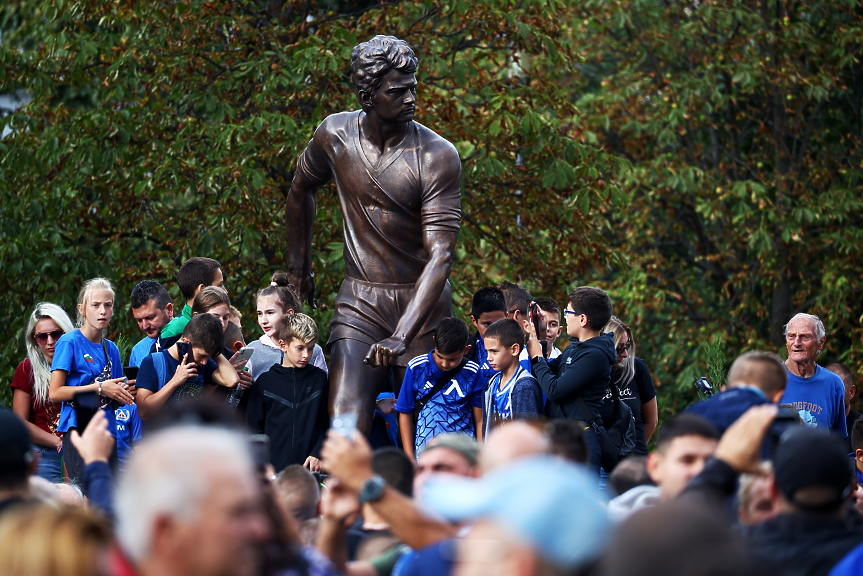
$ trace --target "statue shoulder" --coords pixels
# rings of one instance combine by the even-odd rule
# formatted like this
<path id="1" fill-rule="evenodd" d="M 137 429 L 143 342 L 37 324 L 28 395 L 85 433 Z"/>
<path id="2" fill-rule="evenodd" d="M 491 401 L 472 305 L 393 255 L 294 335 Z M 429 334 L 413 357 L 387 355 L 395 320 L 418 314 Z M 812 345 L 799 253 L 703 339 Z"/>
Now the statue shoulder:
<path id="1" fill-rule="evenodd" d="M 460 171 L 461 167 L 460 157 L 454 145 L 440 135 L 419 123 L 415 122 L 418 132 L 418 136 L 422 157 L 425 164 L 444 169 L 450 168 Z"/>
<path id="2" fill-rule="evenodd" d="M 356 126 L 356 118 L 359 113 L 358 111 L 347 111 L 329 115 L 321 122 L 315 130 L 315 136 L 324 136 L 328 134 L 332 134 L 338 132 L 344 132 L 350 130 Z"/>

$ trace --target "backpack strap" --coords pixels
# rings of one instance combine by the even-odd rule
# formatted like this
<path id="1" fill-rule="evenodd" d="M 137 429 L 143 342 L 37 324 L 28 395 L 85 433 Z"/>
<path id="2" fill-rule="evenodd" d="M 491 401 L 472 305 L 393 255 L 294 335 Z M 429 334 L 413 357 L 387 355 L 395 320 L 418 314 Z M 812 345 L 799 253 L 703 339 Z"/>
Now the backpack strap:
<path id="1" fill-rule="evenodd" d="M 414 416 L 414 421 L 417 422 L 420 414 L 423 409 L 433 397 L 439 393 L 451 379 L 455 376 L 465 367 L 468 362 L 468 359 L 463 357 L 458 366 L 446 372 L 440 377 L 427 395 L 415 403 Z"/>
<path id="2" fill-rule="evenodd" d="M 151 356 L 159 382 L 159 391 L 168 382 L 167 369 L 167 365 L 162 351 L 151 354 Z"/>

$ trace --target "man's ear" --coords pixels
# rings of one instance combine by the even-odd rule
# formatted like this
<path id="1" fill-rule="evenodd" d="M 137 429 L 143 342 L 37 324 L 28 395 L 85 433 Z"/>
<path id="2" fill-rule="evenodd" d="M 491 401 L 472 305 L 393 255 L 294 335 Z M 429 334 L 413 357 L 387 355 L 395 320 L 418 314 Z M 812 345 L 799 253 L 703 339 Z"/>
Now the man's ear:
<path id="1" fill-rule="evenodd" d="M 658 485 L 662 483 L 662 472 L 661 468 L 662 460 L 662 456 L 658 451 L 653 451 L 648 454 L 646 461 L 646 466 L 647 472 L 652 481 Z"/>
<path id="2" fill-rule="evenodd" d="M 770 400 L 774 403 L 778 404 L 783 396 L 786 389 L 782 389 L 775 392 Z"/>
<path id="3" fill-rule="evenodd" d="M 170 302 L 165 306 L 164 311 L 169 318 L 173 319 L 174 315 L 174 311 L 173 304 Z"/>
<path id="4" fill-rule="evenodd" d="M 855 459 L 858 461 L 863 462 L 863 449 L 857 449 L 855 452 Z"/>
<path id="5" fill-rule="evenodd" d="M 373 94 L 369 92 L 365 91 L 358 91 L 357 95 L 360 103 L 363 108 L 374 108 L 373 99 Z"/>
<path id="6" fill-rule="evenodd" d="M 856 394 L 856 387 L 857 386 L 853 385 L 849 387 L 849 400 L 850 400 L 854 398 Z"/>
<path id="7" fill-rule="evenodd" d="M 470 314 L 470 319 L 474 327 L 478 329 L 477 321 L 472 314 L 471 316 Z"/>

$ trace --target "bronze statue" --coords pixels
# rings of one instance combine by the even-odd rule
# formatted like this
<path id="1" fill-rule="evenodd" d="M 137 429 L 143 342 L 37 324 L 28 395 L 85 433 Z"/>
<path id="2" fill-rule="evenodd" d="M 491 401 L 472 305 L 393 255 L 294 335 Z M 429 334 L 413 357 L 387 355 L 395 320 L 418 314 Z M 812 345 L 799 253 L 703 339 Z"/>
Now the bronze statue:
<path id="1" fill-rule="evenodd" d="M 390 36 L 378 36 L 353 48 L 350 67 L 362 110 L 329 115 L 317 129 L 300 158 L 286 203 L 288 270 L 302 297 L 314 307 L 314 276 L 311 270 L 311 240 L 315 209 L 315 189 L 334 178 L 344 218 L 346 277 L 337 295 L 328 346 L 331 356 L 329 372 L 331 413 L 358 412 L 358 427 L 365 433 L 370 432 L 375 399 L 392 373 L 397 394 L 409 360 L 434 348 L 432 334 L 440 319 L 453 315 L 449 280 L 460 221 L 460 160 L 454 145 L 415 121 L 417 57 L 405 42 Z"/>

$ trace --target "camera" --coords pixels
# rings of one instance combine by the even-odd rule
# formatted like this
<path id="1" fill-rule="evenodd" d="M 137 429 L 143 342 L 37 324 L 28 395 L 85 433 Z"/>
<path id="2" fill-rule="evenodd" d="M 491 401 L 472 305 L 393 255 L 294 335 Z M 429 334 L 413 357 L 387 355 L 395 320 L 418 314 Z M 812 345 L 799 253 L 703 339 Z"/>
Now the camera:
<path id="1" fill-rule="evenodd" d="M 708 379 L 708 378 L 703 376 L 696 380 L 694 384 L 695 388 L 699 395 L 708 397 L 713 396 L 715 392 L 712 385 Z"/>

